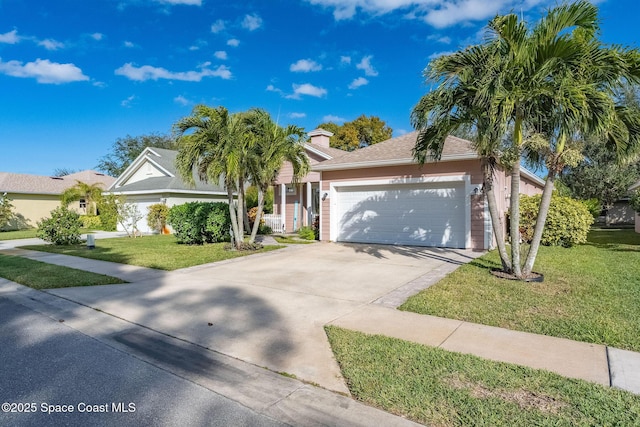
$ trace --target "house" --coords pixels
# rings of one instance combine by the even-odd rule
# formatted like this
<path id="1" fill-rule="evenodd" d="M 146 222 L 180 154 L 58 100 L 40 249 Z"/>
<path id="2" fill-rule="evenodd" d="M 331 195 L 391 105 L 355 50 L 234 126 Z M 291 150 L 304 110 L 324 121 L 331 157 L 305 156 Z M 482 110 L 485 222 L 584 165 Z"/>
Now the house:
<path id="1" fill-rule="evenodd" d="M 634 212 L 634 217 L 635 231 L 636 233 L 640 233 L 640 213 L 636 212 Z M 640 190 L 640 180 L 633 185 L 629 188 L 629 194 L 631 194 L 635 191 Z"/>
<path id="2" fill-rule="evenodd" d="M 318 185 L 320 240 L 329 241 L 409 245 L 452 248 L 487 249 L 493 246 L 493 234 L 487 207 L 482 191 L 482 173 L 480 159 L 469 141 L 451 136 L 446 139 L 441 160 L 418 165 L 412 154 L 418 132 L 412 132 L 362 149 L 313 163 L 312 171 L 320 174 Z M 510 189 L 510 175 L 500 168 L 496 173 L 495 189 L 499 211 L 503 219 L 509 205 Z M 541 193 L 545 181 L 523 168 L 521 175 L 520 192 L 529 195 Z M 295 198 L 287 198 L 286 215 L 303 215 L 305 211 L 299 208 L 305 199 L 301 198 L 296 208 Z M 311 132 L 311 146 L 316 146 L 319 132 Z"/>
<path id="3" fill-rule="evenodd" d="M 61 205 L 61 196 L 64 191 L 76 185 L 78 181 L 90 184 L 101 184 L 106 190 L 116 178 L 91 170 L 87 170 L 60 177 L 56 177 L 14 173 L 0 172 L 0 194 L 6 193 L 14 208 L 15 217 L 6 229 L 17 229 L 35 227 L 37 222 L 44 218 L 49 217 L 50 212 Z M 87 201 L 82 199 L 73 203 L 69 207 L 81 214 L 87 214 Z"/>
<path id="4" fill-rule="evenodd" d="M 149 206 L 160 203 L 166 204 L 168 207 L 194 201 L 215 202 L 227 202 L 227 192 L 222 186 L 203 182 L 194 173 L 195 186 L 191 186 L 182 179 L 175 166 L 177 151 L 151 147 L 147 147 L 126 169 L 107 190 L 107 192 L 125 197 L 126 201 L 135 205 L 143 217 L 137 222 L 137 229 L 141 232 L 151 232 L 146 220 Z M 117 230 L 123 231 L 120 223 Z"/>

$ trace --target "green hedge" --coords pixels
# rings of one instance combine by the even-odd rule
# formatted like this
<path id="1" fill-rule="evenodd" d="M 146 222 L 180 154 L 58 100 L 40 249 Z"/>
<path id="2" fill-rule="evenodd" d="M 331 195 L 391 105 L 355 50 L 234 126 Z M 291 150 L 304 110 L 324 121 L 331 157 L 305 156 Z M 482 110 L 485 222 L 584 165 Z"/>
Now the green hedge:
<path id="1" fill-rule="evenodd" d="M 92 230 L 97 230 L 102 228 L 102 222 L 100 216 L 92 215 L 81 215 L 80 220 L 82 224 L 82 228 Z"/>
<path id="2" fill-rule="evenodd" d="M 228 204 L 221 202 L 191 202 L 180 205 L 176 205 L 169 209 L 167 223 L 172 226 L 178 242 L 186 244 L 198 244 L 219 242 L 230 240 L 230 231 L 231 223 Z"/>
<path id="3" fill-rule="evenodd" d="M 552 195 L 550 207 L 542 237 L 541 244 L 548 246 L 559 246 L 570 247 L 574 245 L 586 243 L 588 233 L 593 221 L 593 217 L 588 208 L 580 201 L 567 197 Z M 523 240 L 530 242 L 533 236 L 541 195 L 529 196 L 521 195 L 520 204 L 520 229 Z"/>

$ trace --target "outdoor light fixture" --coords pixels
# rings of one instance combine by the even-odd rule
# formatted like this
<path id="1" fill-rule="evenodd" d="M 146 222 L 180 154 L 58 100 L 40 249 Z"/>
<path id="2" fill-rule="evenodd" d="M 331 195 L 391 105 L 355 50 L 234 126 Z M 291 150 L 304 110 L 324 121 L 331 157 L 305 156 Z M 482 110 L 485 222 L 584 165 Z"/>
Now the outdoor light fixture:
<path id="1" fill-rule="evenodd" d="M 327 199 L 328 195 L 328 194 L 329 193 L 325 192 L 322 197 L 322 201 L 325 201 Z"/>

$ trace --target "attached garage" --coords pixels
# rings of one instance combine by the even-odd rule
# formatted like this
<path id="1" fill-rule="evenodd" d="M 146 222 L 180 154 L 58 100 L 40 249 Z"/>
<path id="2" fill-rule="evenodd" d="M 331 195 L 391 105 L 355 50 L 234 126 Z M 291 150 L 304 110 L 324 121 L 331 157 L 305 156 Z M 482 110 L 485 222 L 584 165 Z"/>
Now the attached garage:
<path id="1" fill-rule="evenodd" d="M 334 184 L 332 189 L 331 216 L 334 220 L 332 225 L 334 240 L 342 242 L 369 243 L 455 248 L 468 248 L 469 230 L 469 197 L 466 197 L 468 178 L 462 177 L 449 177 L 426 182 L 382 183 L 350 183 Z"/>

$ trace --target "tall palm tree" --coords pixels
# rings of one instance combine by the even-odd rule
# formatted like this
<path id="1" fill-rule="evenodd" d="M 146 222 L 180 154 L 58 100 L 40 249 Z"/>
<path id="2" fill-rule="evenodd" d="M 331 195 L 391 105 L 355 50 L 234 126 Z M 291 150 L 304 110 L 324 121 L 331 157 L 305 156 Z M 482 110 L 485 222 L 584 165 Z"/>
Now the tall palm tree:
<path id="1" fill-rule="evenodd" d="M 74 186 L 67 189 L 62 193 L 61 198 L 62 203 L 66 208 L 70 203 L 84 199 L 86 203 L 86 214 L 93 215 L 97 214 L 97 202 L 99 202 L 102 196 L 102 192 L 104 191 L 103 184 L 101 183 L 88 184 L 78 180 L 76 180 L 76 184 Z"/>
<path id="2" fill-rule="evenodd" d="M 309 161 L 301 142 L 304 135 L 303 129 L 297 126 L 289 125 L 283 128 L 274 122 L 267 111 L 260 109 L 252 109 L 244 116 L 247 128 L 253 140 L 249 165 L 251 182 L 258 188 L 258 202 L 256 219 L 251 233 L 250 242 L 254 241 L 258 231 L 264 207 L 265 194 L 276 178 L 285 161 L 287 161 L 292 165 L 294 183 L 309 172 Z"/>
<path id="3" fill-rule="evenodd" d="M 196 105 L 193 110 L 191 115 L 183 118 L 174 124 L 174 128 L 178 135 L 178 153 L 176 164 L 178 170 L 187 183 L 194 184 L 194 171 L 201 180 L 215 183 L 222 182 L 227 192 L 235 247 L 240 248 L 244 238 L 244 220 L 243 205 L 244 187 L 247 177 L 247 163 L 250 141 L 241 114 L 230 114 L 227 109 L 221 106 L 214 108 L 203 105 Z M 237 195 L 237 208 L 234 199 L 234 191 Z"/>

